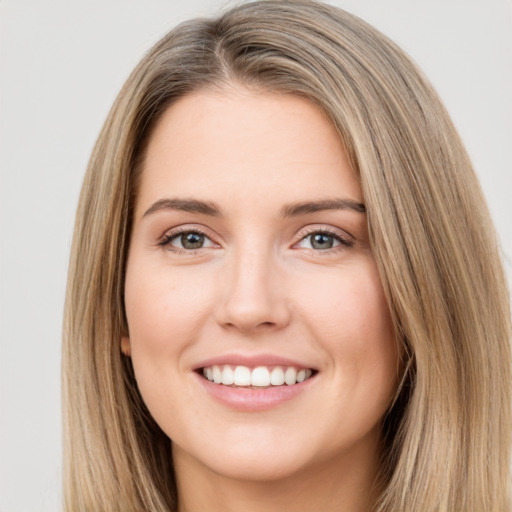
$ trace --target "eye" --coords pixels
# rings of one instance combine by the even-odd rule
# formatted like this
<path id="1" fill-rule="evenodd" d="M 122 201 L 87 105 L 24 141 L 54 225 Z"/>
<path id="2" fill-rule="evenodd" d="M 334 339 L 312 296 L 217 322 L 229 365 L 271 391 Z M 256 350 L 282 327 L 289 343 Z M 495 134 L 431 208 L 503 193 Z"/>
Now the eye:
<path id="1" fill-rule="evenodd" d="M 316 250 L 317 251 L 324 251 L 341 246 L 352 247 L 353 242 L 333 233 L 326 231 L 318 230 L 308 234 L 298 242 L 297 247 Z"/>
<path id="2" fill-rule="evenodd" d="M 191 230 L 189 231 L 184 231 L 176 233 L 176 232 L 165 235 L 160 244 L 160 245 L 176 250 L 180 250 L 191 251 L 214 246 L 215 245 L 205 234 L 198 231 Z"/>

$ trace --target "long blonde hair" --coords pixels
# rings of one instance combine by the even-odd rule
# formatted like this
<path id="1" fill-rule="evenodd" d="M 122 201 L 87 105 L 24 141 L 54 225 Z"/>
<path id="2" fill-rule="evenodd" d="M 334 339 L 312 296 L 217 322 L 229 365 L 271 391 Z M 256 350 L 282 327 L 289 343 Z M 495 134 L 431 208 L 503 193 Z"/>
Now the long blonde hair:
<path id="1" fill-rule="evenodd" d="M 374 28 L 340 9 L 307 0 L 265 0 L 239 5 L 215 19 L 194 20 L 178 26 L 153 47 L 132 73 L 110 111 L 91 157 L 79 202 L 69 273 L 64 332 L 63 362 L 65 510 L 70 511 L 171 511 L 177 507 L 170 441 L 151 418 L 138 392 L 130 361 L 120 353 L 120 340 L 127 327 L 123 306 L 124 270 L 130 235 L 132 209 L 146 144 L 157 119 L 174 100 L 193 91 L 234 82 L 278 92 L 304 95 L 326 112 L 338 130 L 354 169 L 359 175 L 367 209 L 372 250 L 379 269 L 403 356 L 403 379 L 393 406 L 382 423 L 386 442 L 379 470 L 380 497 L 375 512 L 501 512 L 509 510 L 511 410 L 510 304 L 496 238 L 477 179 L 459 137 L 432 87 L 403 52 Z"/>

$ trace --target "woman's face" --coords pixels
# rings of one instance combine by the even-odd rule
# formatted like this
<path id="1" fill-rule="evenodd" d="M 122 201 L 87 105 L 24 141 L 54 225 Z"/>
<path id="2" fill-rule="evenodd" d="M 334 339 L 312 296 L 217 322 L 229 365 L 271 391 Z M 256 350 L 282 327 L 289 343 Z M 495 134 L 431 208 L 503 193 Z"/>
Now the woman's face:
<path id="1" fill-rule="evenodd" d="M 160 120 L 150 140 L 137 199 L 126 275 L 125 296 L 129 335 L 121 341 L 123 349 L 130 352 L 140 393 L 157 423 L 172 440 L 175 464 L 237 478 L 257 480 L 277 479 L 310 470 L 342 471 L 375 466 L 380 442 L 380 421 L 396 388 L 398 362 L 390 316 L 370 247 L 362 192 L 335 129 L 314 105 L 298 96 L 257 92 L 234 86 L 224 91 L 203 91 L 185 96 L 169 108 Z"/>

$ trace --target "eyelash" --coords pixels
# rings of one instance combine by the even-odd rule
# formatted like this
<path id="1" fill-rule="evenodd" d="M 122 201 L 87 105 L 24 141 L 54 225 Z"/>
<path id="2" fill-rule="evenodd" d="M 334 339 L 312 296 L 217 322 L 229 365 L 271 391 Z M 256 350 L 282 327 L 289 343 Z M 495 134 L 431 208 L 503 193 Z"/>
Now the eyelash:
<path id="1" fill-rule="evenodd" d="M 313 235 L 319 234 L 331 237 L 339 243 L 337 246 L 322 250 L 305 248 L 309 253 L 317 255 L 327 255 L 342 250 L 353 247 L 355 242 L 337 233 L 326 228 L 312 228 L 305 232 L 294 245 L 295 246 Z M 211 240 L 205 231 L 195 227 L 191 229 L 180 229 L 174 230 L 165 234 L 158 243 L 158 246 L 165 248 L 173 252 L 180 254 L 194 255 L 204 247 L 193 249 L 185 249 L 172 246 L 171 242 L 177 238 L 185 234 L 195 234 L 203 236 L 209 240 Z"/>

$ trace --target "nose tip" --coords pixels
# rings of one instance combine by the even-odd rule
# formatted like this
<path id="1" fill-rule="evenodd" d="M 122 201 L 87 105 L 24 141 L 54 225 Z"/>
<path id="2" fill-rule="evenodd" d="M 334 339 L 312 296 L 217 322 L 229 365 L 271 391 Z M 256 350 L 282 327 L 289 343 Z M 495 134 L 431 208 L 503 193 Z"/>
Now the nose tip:
<path id="1" fill-rule="evenodd" d="M 267 269 L 246 266 L 239 270 L 225 286 L 223 296 L 217 305 L 216 318 L 218 324 L 227 329 L 234 329 L 247 334 L 283 328 L 290 322 L 290 308 L 285 298 L 282 287 L 272 278 L 274 273 Z"/>

